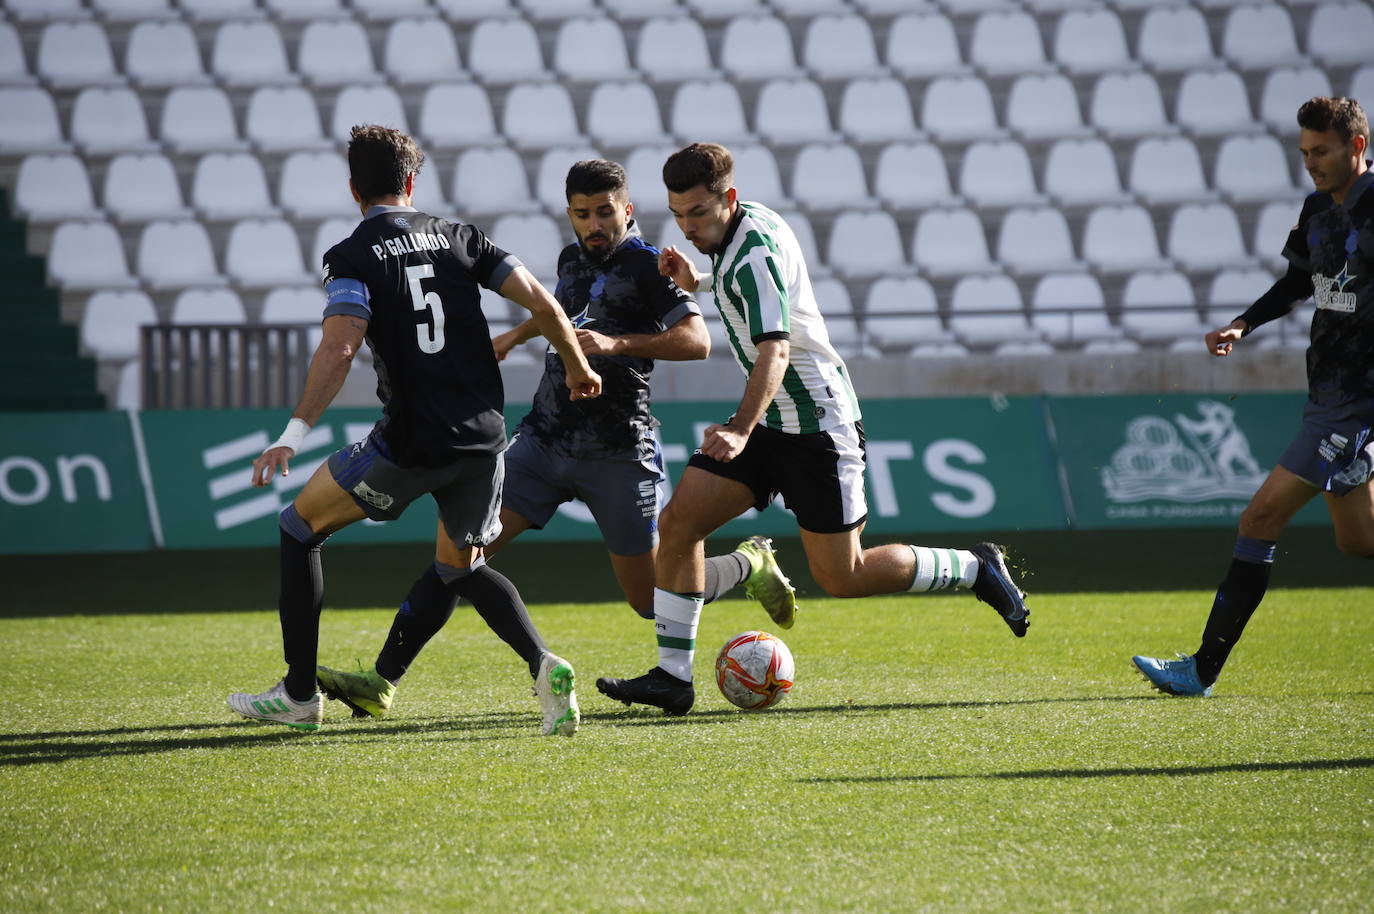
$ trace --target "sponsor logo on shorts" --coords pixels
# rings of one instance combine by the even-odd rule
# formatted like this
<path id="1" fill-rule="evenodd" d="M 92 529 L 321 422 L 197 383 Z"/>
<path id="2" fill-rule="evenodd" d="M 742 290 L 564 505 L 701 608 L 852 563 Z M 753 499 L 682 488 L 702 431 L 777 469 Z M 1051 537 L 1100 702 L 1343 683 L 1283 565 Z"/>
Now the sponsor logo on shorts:
<path id="1" fill-rule="evenodd" d="M 1333 461 L 1344 452 L 1349 442 L 1347 437 L 1337 433 L 1333 433 L 1319 443 L 1317 450 L 1321 459 L 1328 462 Z"/>
<path id="2" fill-rule="evenodd" d="M 367 485 L 365 481 L 360 481 L 353 487 L 352 491 L 360 500 L 381 510 L 387 510 L 394 502 L 394 497 L 374 489 Z"/>

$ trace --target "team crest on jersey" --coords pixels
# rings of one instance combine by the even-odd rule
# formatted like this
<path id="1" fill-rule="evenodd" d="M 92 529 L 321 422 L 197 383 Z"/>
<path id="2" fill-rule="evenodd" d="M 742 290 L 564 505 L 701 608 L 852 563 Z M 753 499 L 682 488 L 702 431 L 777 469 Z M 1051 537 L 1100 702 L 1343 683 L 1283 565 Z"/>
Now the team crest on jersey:
<path id="1" fill-rule="evenodd" d="M 1348 313 L 1353 313 L 1356 309 L 1356 293 L 1345 291 L 1346 286 L 1358 276 L 1349 274 L 1349 263 L 1333 278 L 1315 272 L 1312 277 L 1313 287 L 1313 295 L 1317 308 Z"/>
<path id="2" fill-rule="evenodd" d="M 393 224 L 401 228 L 409 228 L 410 224 L 404 217 L 397 216 L 393 220 Z"/>

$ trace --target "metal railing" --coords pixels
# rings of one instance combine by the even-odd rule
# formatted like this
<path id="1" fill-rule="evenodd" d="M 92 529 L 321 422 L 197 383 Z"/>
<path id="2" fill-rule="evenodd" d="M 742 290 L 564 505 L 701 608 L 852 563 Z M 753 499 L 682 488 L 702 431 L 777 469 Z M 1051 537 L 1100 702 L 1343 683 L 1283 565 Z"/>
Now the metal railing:
<path id="1" fill-rule="evenodd" d="M 320 334 L 319 324 L 283 325 L 174 325 L 160 324 L 141 327 L 142 406 L 151 409 L 275 408 L 294 406 L 303 389 L 308 367 Z"/>

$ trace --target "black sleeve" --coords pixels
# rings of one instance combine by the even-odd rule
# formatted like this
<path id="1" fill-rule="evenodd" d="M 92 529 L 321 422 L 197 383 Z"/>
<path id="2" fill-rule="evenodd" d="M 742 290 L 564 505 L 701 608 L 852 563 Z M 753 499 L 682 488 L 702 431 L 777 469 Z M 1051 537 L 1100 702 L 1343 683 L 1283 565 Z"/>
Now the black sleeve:
<path id="1" fill-rule="evenodd" d="M 1247 323 L 1246 336 L 1259 326 L 1288 314 L 1294 306 L 1312 295 L 1313 289 L 1310 273 L 1291 263 L 1288 271 L 1274 283 L 1272 287 L 1251 305 L 1239 318 Z"/>
<path id="2" fill-rule="evenodd" d="M 637 267 L 639 291 L 643 301 L 649 304 L 660 324 L 666 329 L 691 314 L 701 314 L 694 296 L 682 289 L 671 279 L 662 275 L 658 270 L 657 255 L 647 253 L 639 261 Z"/>
<path id="3" fill-rule="evenodd" d="M 477 282 L 490 290 L 499 292 L 500 287 L 514 270 L 522 265 L 518 258 L 495 245 L 480 229 L 468 224 L 451 224 L 454 241 L 454 254 Z"/>

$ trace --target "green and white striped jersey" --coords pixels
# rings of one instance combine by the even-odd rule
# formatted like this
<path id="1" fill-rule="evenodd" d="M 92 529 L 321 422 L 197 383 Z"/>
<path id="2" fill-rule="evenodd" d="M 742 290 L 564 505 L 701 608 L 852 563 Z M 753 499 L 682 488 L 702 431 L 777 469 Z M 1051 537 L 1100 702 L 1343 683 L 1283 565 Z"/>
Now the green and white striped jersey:
<path id="1" fill-rule="evenodd" d="M 775 430 L 796 434 L 822 431 L 861 419 L 860 407 L 843 362 L 831 344 L 811 284 L 803 253 L 791 229 L 777 213 L 759 203 L 739 201 L 737 215 L 712 262 L 712 290 L 734 355 L 747 377 L 758 357 L 757 342 L 787 337 L 790 344 L 790 360 L 777 394 L 765 412 L 764 424 Z"/>

